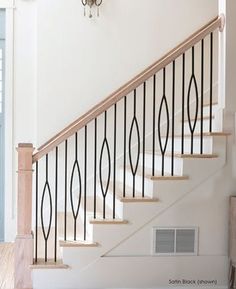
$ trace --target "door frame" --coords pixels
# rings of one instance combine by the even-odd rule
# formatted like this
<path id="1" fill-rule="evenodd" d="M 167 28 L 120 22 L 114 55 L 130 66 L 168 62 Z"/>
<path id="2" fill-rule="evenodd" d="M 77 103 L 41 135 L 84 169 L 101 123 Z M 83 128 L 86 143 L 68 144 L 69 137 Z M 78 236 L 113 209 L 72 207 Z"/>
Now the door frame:
<path id="1" fill-rule="evenodd" d="M 14 161 L 15 151 L 13 139 L 13 114 L 14 104 L 13 100 L 14 74 L 14 67 L 13 63 L 14 57 L 14 7 L 14 0 L 0 0 L 0 8 L 1 8 L 6 10 L 5 17 L 5 83 L 4 115 L 4 129 L 5 133 L 4 138 L 4 187 L 5 194 L 4 201 L 5 205 L 4 220 L 5 224 L 4 229 L 4 241 L 9 242 L 14 240 L 16 232 L 16 193 L 15 170 Z"/>

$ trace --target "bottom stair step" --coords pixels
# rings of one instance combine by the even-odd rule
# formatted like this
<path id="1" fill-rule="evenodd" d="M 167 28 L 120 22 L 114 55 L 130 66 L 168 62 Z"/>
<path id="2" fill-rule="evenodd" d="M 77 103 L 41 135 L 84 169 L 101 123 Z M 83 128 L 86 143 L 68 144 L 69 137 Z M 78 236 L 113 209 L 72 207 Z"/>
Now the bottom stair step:
<path id="1" fill-rule="evenodd" d="M 98 247 L 99 245 L 98 243 L 89 241 L 66 241 L 60 240 L 59 243 L 61 247 Z"/>
<path id="2" fill-rule="evenodd" d="M 69 269 L 69 266 L 65 264 L 63 264 L 62 260 L 58 260 L 56 263 L 55 261 L 51 259 L 46 262 L 45 261 L 44 259 L 38 259 L 37 262 L 32 265 L 30 265 L 30 269 Z"/>
<path id="3" fill-rule="evenodd" d="M 120 202 L 127 203 L 139 203 L 143 202 L 145 203 L 152 202 L 156 202 L 160 201 L 156 198 L 144 197 L 121 197 L 119 198 Z"/>
<path id="4" fill-rule="evenodd" d="M 188 180 L 189 178 L 189 176 L 184 176 L 186 175 L 182 176 L 175 175 L 171 176 L 173 175 L 169 175 L 165 173 L 165 175 L 163 176 L 159 174 L 160 175 L 152 176 L 153 175 L 146 176 L 149 178 L 154 181 L 161 180 L 166 181 L 170 180 L 169 181 L 173 180 L 171 181 L 180 180 Z"/>
<path id="5" fill-rule="evenodd" d="M 218 154 L 178 154 L 178 153 L 174 155 L 175 157 L 182 158 L 218 158 Z"/>
<path id="6" fill-rule="evenodd" d="M 123 224 L 127 224 L 128 222 L 127 220 L 117 219 L 101 219 L 97 218 L 99 219 L 92 219 L 90 220 L 90 224 L 118 224 L 116 225 Z"/>

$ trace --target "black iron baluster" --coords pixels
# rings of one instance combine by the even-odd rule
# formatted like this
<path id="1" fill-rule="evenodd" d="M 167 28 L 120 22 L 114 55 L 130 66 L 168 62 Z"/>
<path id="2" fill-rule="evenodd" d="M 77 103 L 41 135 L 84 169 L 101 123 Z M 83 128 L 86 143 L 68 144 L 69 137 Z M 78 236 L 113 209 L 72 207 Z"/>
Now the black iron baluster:
<path id="1" fill-rule="evenodd" d="M 116 186 L 116 130 L 117 114 L 117 106 L 115 103 L 114 108 L 114 158 L 113 162 L 114 161 L 113 178 L 113 219 L 115 219 L 115 215 L 116 211 L 115 204 Z"/>
<path id="2" fill-rule="evenodd" d="M 185 53 L 183 53 L 182 58 L 182 127 L 181 144 L 181 154 L 184 154 L 184 130 L 185 114 Z"/>
<path id="3" fill-rule="evenodd" d="M 108 190 L 110 182 L 111 170 L 111 160 L 109 147 L 107 139 L 107 111 L 105 111 L 104 118 L 104 138 L 101 150 L 99 166 L 100 172 L 100 182 L 103 198 L 103 219 L 105 219 L 106 215 L 106 206 L 105 208 L 106 202 L 106 197 Z M 106 186 L 103 186 L 102 169 L 102 161 L 104 150 L 106 148 L 108 159 L 108 176 Z"/>
<path id="4" fill-rule="evenodd" d="M 95 138 L 94 143 L 94 219 L 96 219 L 96 201 L 97 191 L 96 193 L 97 187 L 97 118 L 95 118 L 94 129 L 94 140 Z"/>
<path id="5" fill-rule="evenodd" d="M 193 138 L 196 125 L 197 121 L 198 111 L 198 91 L 196 79 L 195 75 L 194 60 L 194 45 L 192 48 L 192 74 L 191 76 L 189 85 L 188 90 L 187 108 L 189 126 L 191 134 L 191 154 L 193 154 Z M 196 95 L 196 104 L 195 117 L 193 121 L 193 126 L 191 122 L 190 107 L 190 96 L 191 91 L 192 83 L 194 84 Z"/>
<path id="6" fill-rule="evenodd" d="M 47 255 L 47 251 L 48 239 L 50 234 L 52 218 L 52 199 L 51 192 L 48 179 L 48 153 L 46 156 L 46 180 L 43 191 L 41 202 L 41 222 L 43 234 L 44 239 L 45 243 L 45 261 L 46 263 L 48 259 Z M 49 200 L 49 225 L 47 231 L 46 233 L 45 227 L 43 215 L 44 201 L 46 191 L 48 192 Z"/>
<path id="7" fill-rule="evenodd" d="M 213 94 L 213 31 L 210 35 L 210 118 L 209 122 L 210 120 L 209 127 L 209 132 L 212 132 L 212 110 Z"/>
<path id="8" fill-rule="evenodd" d="M 169 113 L 167 101 L 166 96 L 166 68 L 163 68 L 163 95 L 160 106 L 158 117 L 158 132 L 159 142 L 162 158 L 162 162 L 161 175 L 164 176 L 165 166 L 165 154 L 168 142 L 169 134 Z M 166 113 L 167 117 L 167 121 L 166 136 L 165 143 L 163 147 L 161 136 L 161 116 L 163 105 L 165 105 Z"/>
<path id="9" fill-rule="evenodd" d="M 57 259 L 57 210 L 58 194 L 58 147 L 56 147 L 55 156 L 55 225 L 54 248 L 54 260 L 56 263 Z"/>
<path id="10" fill-rule="evenodd" d="M 134 91 L 134 114 L 132 122 L 129 136 L 129 158 L 130 162 L 131 170 L 133 177 L 133 197 L 135 197 L 135 178 L 137 171 L 139 162 L 140 152 L 140 137 L 139 128 L 136 116 L 136 88 Z M 132 158 L 132 135 L 134 126 L 135 126 L 137 134 L 138 145 L 137 152 L 137 157 L 135 165 L 133 165 Z"/>
<path id="11" fill-rule="evenodd" d="M 79 212 L 81 201 L 81 193 L 82 189 L 81 182 L 81 175 L 78 160 L 78 135 L 79 134 L 75 133 L 75 159 L 72 170 L 70 184 L 70 197 L 72 212 L 74 220 L 74 241 L 76 241 L 76 234 L 77 236 L 76 227 L 77 219 Z M 79 193 L 79 197 L 76 210 L 75 209 L 73 199 L 73 182 L 75 170 L 76 168 L 77 170 L 79 182 L 79 187 L 78 191 Z"/>
<path id="12" fill-rule="evenodd" d="M 173 74 L 172 79 L 172 144 L 171 161 L 171 174 L 173 177 L 174 173 L 174 137 L 175 127 L 174 129 L 175 121 L 175 61 L 173 61 L 173 65 L 172 70 Z"/>
<path id="13" fill-rule="evenodd" d="M 64 241 L 68 240 L 67 239 L 67 165 L 68 167 L 67 162 L 67 156 L 68 146 L 68 142 L 69 141 L 65 140 L 65 205 L 64 209 L 65 213 L 64 218 Z"/>
<path id="14" fill-rule="evenodd" d="M 84 151 L 85 155 L 84 164 L 84 240 L 86 240 L 86 224 L 87 208 L 87 124 L 85 127 L 85 136 L 84 134 L 85 140 L 85 147 Z"/>
<path id="15" fill-rule="evenodd" d="M 142 171 L 142 197 L 146 196 L 145 195 L 145 130 L 146 114 L 146 82 L 144 82 L 143 87 L 143 155 L 142 166 L 143 164 Z"/>
<path id="16" fill-rule="evenodd" d="M 155 136 L 156 114 L 156 75 L 154 75 L 153 78 L 153 130 L 152 135 L 153 133 L 152 144 L 152 176 L 155 176 Z"/>
<path id="17" fill-rule="evenodd" d="M 124 152 L 123 169 L 123 196 L 125 199 L 126 191 L 126 129 L 127 113 L 127 98 L 125 95 L 124 100 Z"/>
<path id="18" fill-rule="evenodd" d="M 204 39 L 202 39 L 201 44 L 201 117 L 200 134 L 200 154 L 203 154 L 203 112 L 204 98 L 203 100 L 204 92 Z"/>
<path id="19" fill-rule="evenodd" d="M 38 258 L 38 160 L 36 163 L 36 197 L 35 202 L 36 200 L 35 207 L 36 205 L 35 212 L 36 210 L 35 226 L 35 261 L 37 264 Z"/>

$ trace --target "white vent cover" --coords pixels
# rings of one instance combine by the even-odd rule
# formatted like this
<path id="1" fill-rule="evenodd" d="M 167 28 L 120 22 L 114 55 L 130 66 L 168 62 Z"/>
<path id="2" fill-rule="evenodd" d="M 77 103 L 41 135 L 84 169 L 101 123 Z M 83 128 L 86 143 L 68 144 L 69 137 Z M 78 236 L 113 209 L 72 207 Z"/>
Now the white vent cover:
<path id="1" fill-rule="evenodd" d="M 194 227 L 188 228 L 185 227 L 181 228 L 166 228 L 155 227 L 153 230 L 153 241 L 154 239 L 153 254 L 156 255 L 197 255 L 198 229 Z"/>

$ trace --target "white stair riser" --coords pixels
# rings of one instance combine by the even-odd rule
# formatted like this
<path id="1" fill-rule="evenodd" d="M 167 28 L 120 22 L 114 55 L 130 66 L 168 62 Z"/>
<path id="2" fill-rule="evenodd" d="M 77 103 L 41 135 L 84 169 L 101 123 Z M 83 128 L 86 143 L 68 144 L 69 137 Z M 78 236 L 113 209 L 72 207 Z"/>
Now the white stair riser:
<path id="1" fill-rule="evenodd" d="M 160 175 L 161 172 L 162 174 L 162 169 L 164 165 L 164 172 L 168 174 L 171 174 L 172 170 L 172 160 L 171 156 L 165 156 L 164 158 L 164 162 L 163 164 L 163 159 L 161 155 L 156 154 L 154 157 L 155 170 L 156 174 L 156 175 Z M 174 160 L 174 174 L 177 175 L 182 175 L 183 167 L 183 159 L 174 157 L 173 162 Z M 149 169 L 149 170 L 152 169 L 153 163 L 153 158 L 152 154 L 146 154 L 145 157 L 145 167 Z M 142 155 L 141 153 L 141 157 L 142 159 Z"/>
<path id="2" fill-rule="evenodd" d="M 210 115 L 210 105 L 208 105 L 203 107 L 203 117 L 209 117 Z M 212 115 L 214 115 L 219 109 L 219 105 L 217 104 L 213 104 L 212 107 Z M 190 109 L 190 116 L 195 116 L 195 106 L 192 106 Z M 198 114 L 198 118 L 202 117 L 201 116 L 201 107 L 199 103 Z M 189 118 L 188 117 L 187 108 L 185 108 L 185 115 L 184 113 L 185 117 L 185 120 Z"/>
<path id="3" fill-rule="evenodd" d="M 203 136 L 203 153 L 208 154 L 212 153 L 213 148 L 212 147 L 212 138 L 208 137 L 204 138 Z M 193 142 L 193 153 L 200 153 L 200 146 L 201 142 L 200 137 L 196 136 L 195 135 Z M 182 141 L 181 137 L 179 137 L 174 139 L 174 151 L 178 153 L 181 153 L 182 147 Z M 184 140 L 184 153 L 191 153 L 191 137 L 185 137 Z M 166 151 L 170 152 L 172 149 L 172 138 L 170 137 L 167 144 L 167 148 Z M 165 139 L 163 136 L 162 141 L 163 145 L 165 143 Z M 158 142 L 157 149 L 159 149 L 159 144 Z"/>
<path id="4" fill-rule="evenodd" d="M 116 196 L 115 201 L 115 213 L 117 217 L 122 218 L 123 214 L 123 203 L 119 201 L 119 200 Z M 113 191 L 109 191 L 107 194 L 106 199 L 106 206 L 108 206 L 112 211 L 113 209 Z"/>
<path id="5" fill-rule="evenodd" d="M 204 121 L 203 119 L 203 132 L 209 132 L 210 123 L 209 119 L 205 119 Z M 197 120 L 196 125 L 194 131 L 194 133 L 200 133 L 201 131 L 201 121 L 199 120 Z M 185 134 L 189 134 L 191 132 L 190 129 L 189 123 L 187 120 L 184 124 L 184 130 Z M 217 131 L 217 129 L 214 122 L 214 118 L 212 121 L 212 131 Z M 191 127 L 193 127 L 194 123 L 194 121 L 191 121 Z"/>
<path id="6" fill-rule="evenodd" d="M 142 187 L 143 179 L 141 175 L 137 174 L 136 173 L 135 180 L 135 188 L 136 196 L 141 196 L 142 194 Z M 145 190 L 146 194 L 144 195 L 152 197 L 153 187 L 153 182 L 151 179 L 145 178 L 144 177 L 144 182 Z M 133 188 L 133 175 L 131 171 L 126 169 L 126 186 Z M 120 180 L 123 180 L 123 168 L 120 168 L 119 171 L 118 175 L 120 176 Z M 127 196 L 132 196 L 133 192 L 128 191 Z"/>

